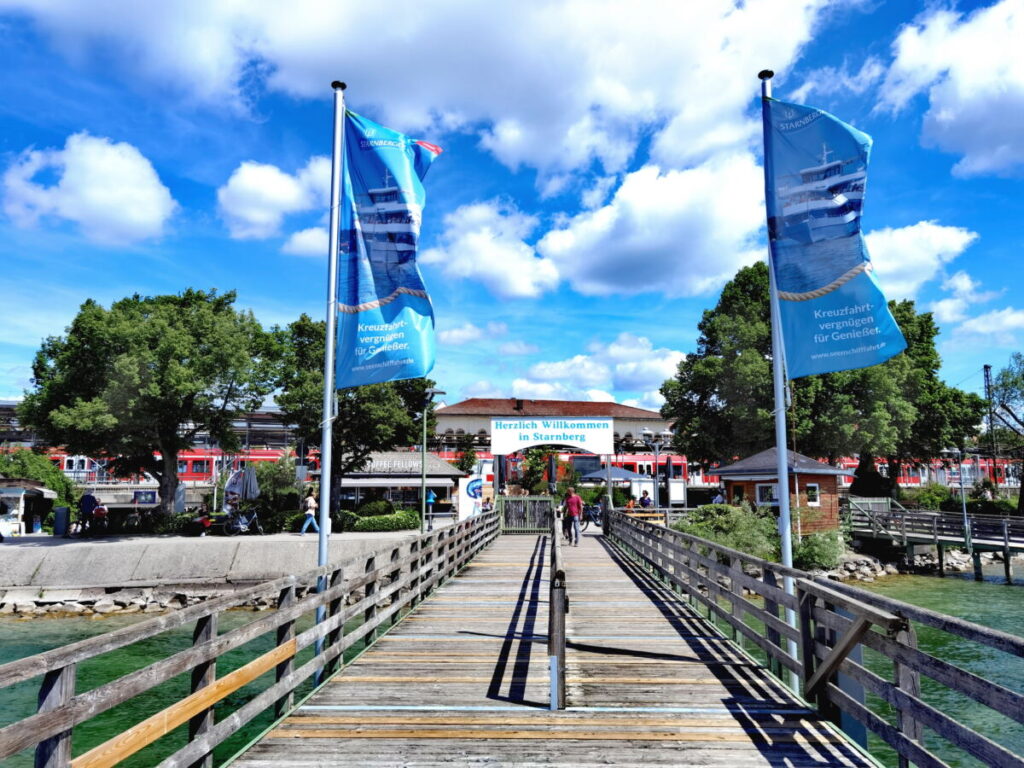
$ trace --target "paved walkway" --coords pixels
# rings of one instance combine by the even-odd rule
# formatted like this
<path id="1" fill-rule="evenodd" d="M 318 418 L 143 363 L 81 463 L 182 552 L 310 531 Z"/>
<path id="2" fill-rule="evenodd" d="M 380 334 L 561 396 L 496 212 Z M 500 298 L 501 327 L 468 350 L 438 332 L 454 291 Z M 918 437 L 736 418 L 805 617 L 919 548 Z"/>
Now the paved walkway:
<path id="1" fill-rule="evenodd" d="M 505 535 L 325 687 L 233 764 L 238 768 L 351 765 L 362 766 L 500 765 L 589 766 L 873 766 L 828 725 L 820 723 L 784 686 L 745 656 L 685 604 L 607 546 L 601 536 L 585 535 L 582 546 L 565 550 L 570 611 L 568 615 L 567 710 L 548 712 L 549 686 L 546 645 L 549 550 L 546 537 Z"/>

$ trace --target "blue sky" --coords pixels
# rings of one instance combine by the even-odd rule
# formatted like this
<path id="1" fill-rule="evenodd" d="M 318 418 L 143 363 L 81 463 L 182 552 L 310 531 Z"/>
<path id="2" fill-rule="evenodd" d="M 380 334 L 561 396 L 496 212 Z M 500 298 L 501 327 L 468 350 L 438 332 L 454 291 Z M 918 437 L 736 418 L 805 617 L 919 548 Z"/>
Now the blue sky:
<path id="1" fill-rule="evenodd" d="M 64 4 L 0 0 L 0 45 L 5 52 L 0 105 L 0 244 L 5 306 L 0 321 L 0 398 L 18 397 L 29 384 L 31 358 L 43 337 L 62 332 L 87 297 L 107 304 L 126 295 L 177 292 L 187 287 L 228 289 L 266 325 L 287 323 L 303 312 L 323 317 L 326 291 L 326 224 L 333 79 L 346 80 L 349 108 L 446 149 L 428 176 L 420 263 L 435 305 L 439 343 L 435 377 L 451 402 L 469 396 L 603 399 L 658 408 L 658 387 L 696 343 L 698 319 L 736 270 L 765 256 L 757 71 L 772 67 L 776 97 L 826 108 L 875 138 L 863 223 L 882 287 L 889 298 L 911 298 L 937 315 L 945 380 L 980 393 L 984 363 L 1002 367 L 1024 338 L 1024 294 L 1021 290 L 1024 140 L 1024 0 L 992 4 L 778 0 L 732 2 L 399 2 L 187 3 L 146 4 L 111 0 Z"/>

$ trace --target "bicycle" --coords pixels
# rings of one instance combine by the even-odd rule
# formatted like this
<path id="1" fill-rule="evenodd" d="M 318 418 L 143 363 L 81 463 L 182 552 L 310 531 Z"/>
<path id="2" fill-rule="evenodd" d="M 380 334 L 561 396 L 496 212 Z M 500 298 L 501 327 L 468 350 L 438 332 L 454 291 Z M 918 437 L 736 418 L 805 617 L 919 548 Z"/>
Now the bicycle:
<path id="1" fill-rule="evenodd" d="M 598 505 L 586 505 L 583 509 L 583 515 L 581 521 L 581 531 L 585 531 L 592 521 L 598 527 L 602 527 L 601 512 L 601 507 Z"/>
<path id="2" fill-rule="evenodd" d="M 240 511 L 229 514 L 223 523 L 223 528 L 225 536 L 234 536 L 243 533 L 255 533 L 259 535 L 264 535 L 264 531 L 258 519 L 258 514 L 255 510 L 248 514 Z"/>

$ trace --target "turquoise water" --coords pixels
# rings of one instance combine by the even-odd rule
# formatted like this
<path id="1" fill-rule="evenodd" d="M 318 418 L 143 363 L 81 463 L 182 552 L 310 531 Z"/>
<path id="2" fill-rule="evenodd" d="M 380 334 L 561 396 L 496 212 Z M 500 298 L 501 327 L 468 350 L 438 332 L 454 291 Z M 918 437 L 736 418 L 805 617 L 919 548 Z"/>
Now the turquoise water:
<path id="1" fill-rule="evenodd" d="M 0 621 L 0 664 L 48 650 L 150 618 L 134 615 L 121 617 L 18 620 L 6 619 Z M 117 734 L 136 722 L 169 706 L 189 693 L 190 676 L 187 672 L 76 727 L 73 738 L 73 754 L 77 756 Z M 191 646 L 192 623 L 184 627 L 84 662 L 78 667 L 76 692 L 82 693 Z M 0 727 L 35 713 L 40 678 L 5 689 L 0 697 Z M 151 767 L 187 743 L 187 726 L 183 726 L 120 764 L 132 768 Z M 217 677 L 224 675 L 274 647 L 274 636 L 272 632 L 218 658 Z M 268 712 L 255 719 L 214 751 L 218 763 L 232 755 L 273 722 Z M 272 683 L 275 674 L 271 671 L 228 697 L 216 707 L 217 720 L 233 712 Z M 223 633 L 269 614 L 250 611 L 233 611 L 221 615 L 219 631 Z M 33 755 L 31 748 L 2 762 L 5 768 L 32 767 Z M 312 649 L 306 649 L 295 659 L 297 668 L 311 657 Z M 305 630 L 312 620 L 297 623 L 297 631 Z M 308 681 L 296 694 L 303 695 L 312 687 Z"/>

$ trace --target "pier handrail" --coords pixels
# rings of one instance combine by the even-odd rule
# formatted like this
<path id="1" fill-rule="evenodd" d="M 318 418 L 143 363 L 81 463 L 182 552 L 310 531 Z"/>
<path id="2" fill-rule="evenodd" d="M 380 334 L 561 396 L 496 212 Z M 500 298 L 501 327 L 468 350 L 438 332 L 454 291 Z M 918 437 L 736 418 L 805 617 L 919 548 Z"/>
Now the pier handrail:
<path id="1" fill-rule="evenodd" d="M 549 608 L 548 646 L 550 685 L 550 710 L 565 709 L 566 693 L 565 671 L 566 665 L 566 613 L 568 609 L 567 587 L 562 548 L 562 517 L 557 508 L 552 507 L 550 533 Z"/>
<path id="2" fill-rule="evenodd" d="M 1024 638 L 898 601 L 755 557 L 703 539 L 611 512 L 606 517 L 605 534 L 626 554 L 646 565 L 661 579 L 707 611 L 708 617 L 758 648 L 776 675 L 790 669 L 800 677 L 804 697 L 817 706 L 822 716 L 839 722 L 841 712 L 863 725 L 895 750 L 902 765 L 947 766 L 939 754 L 951 744 L 988 765 L 1024 767 L 1024 759 L 997 743 L 998 723 L 986 734 L 957 719 L 922 697 L 921 676 L 929 678 L 935 686 L 953 691 L 1024 725 L 1024 694 L 917 648 L 915 623 L 954 639 L 978 643 L 1017 657 L 1024 656 Z M 838 672 L 890 706 L 892 715 L 878 714 L 836 679 Z M 858 644 L 891 662 L 892 675 L 878 674 L 849 652 Z M 797 611 L 798 625 L 793 628 L 780 617 L 782 607 Z M 786 594 L 781 585 L 785 576 L 795 579 L 795 594 Z M 797 641 L 798 655 L 790 655 L 785 639 Z M 931 732 L 926 745 L 925 728 Z"/>
<path id="3" fill-rule="evenodd" d="M 0 690 L 42 676 L 37 713 L 0 728 L 0 760 L 35 746 L 36 768 L 96 768 L 113 765 L 187 723 L 189 743 L 161 762 L 160 766 L 212 766 L 212 750 L 257 716 L 270 709 L 279 718 L 292 708 L 295 690 L 312 676 L 319 686 L 339 668 L 345 651 L 361 642 L 366 646 L 443 582 L 455 575 L 471 558 L 499 534 L 498 515 L 489 512 L 415 538 L 385 546 L 367 556 L 269 581 L 114 631 L 0 666 Z M 179 675 L 191 672 L 190 693 L 170 706 L 131 725 L 115 737 L 73 758 L 71 747 L 75 727 Z M 82 662 L 194 622 L 193 646 L 86 692 L 76 693 L 77 668 Z M 223 677 L 216 676 L 216 662 L 224 654 L 273 632 L 274 646 Z M 217 633 L 218 619 L 226 610 L 250 606 L 255 598 L 270 597 L 277 601 L 272 612 L 222 634 Z M 219 707 L 217 722 L 213 717 L 213 705 L 274 669 L 275 681 L 228 715 Z M 297 633 L 295 622 L 324 607 L 325 620 Z M 295 659 L 304 648 L 320 651 L 298 667 Z M 326 577 L 325 591 L 315 592 L 319 578 Z M 350 622 L 362 618 L 360 626 L 352 628 Z"/>

